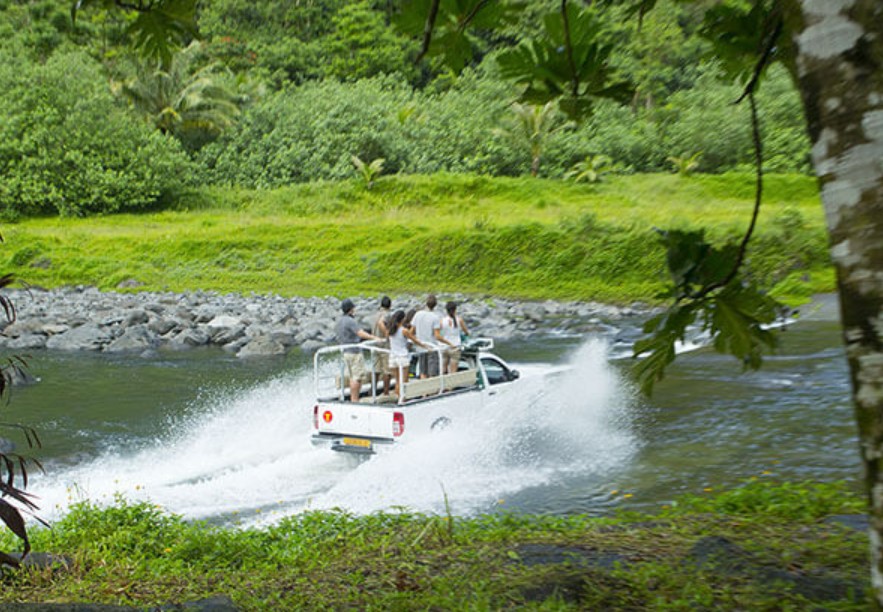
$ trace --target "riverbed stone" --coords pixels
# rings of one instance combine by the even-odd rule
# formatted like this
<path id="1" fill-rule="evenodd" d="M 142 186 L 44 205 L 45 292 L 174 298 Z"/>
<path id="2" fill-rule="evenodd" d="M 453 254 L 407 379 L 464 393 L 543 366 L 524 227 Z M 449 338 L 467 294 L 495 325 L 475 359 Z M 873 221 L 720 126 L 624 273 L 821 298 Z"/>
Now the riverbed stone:
<path id="1" fill-rule="evenodd" d="M 172 319 L 159 317 L 155 317 L 148 324 L 149 329 L 160 336 L 164 336 L 181 324 Z M 184 328 L 179 326 L 179 330 Z"/>
<path id="2" fill-rule="evenodd" d="M 5 344 L 6 347 L 16 351 L 25 350 L 42 349 L 47 347 L 47 337 L 41 334 L 26 334 L 8 340 Z"/>
<path id="3" fill-rule="evenodd" d="M 104 349 L 107 352 L 115 353 L 124 352 L 141 352 L 147 349 L 154 348 L 159 345 L 159 339 L 156 334 L 146 325 L 142 324 L 126 328 L 122 335 L 121 335 L 108 344 Z"/>
<path id="4" fill-rule="evenodd" d="M 145 324 L 149 322 L 149 316 L 146 310 L 138 308 L 140 309 L 135 309 L 128 312 L 123 322 L 124 327 L 128 327 Z"/>
<path id="5" fill-rule="evenodd" d="M 6 326 L 2 334 L 10 338 L 16 338 L 25 335 L 30 335 L 42 333 L 46 322 L 41 318 L 21 318 Z"/>
<path id="6" fill-rule="evenodd" d="M 299 345 L 299 348 L 303 351 L 307 353 L 312 353 L 325 346 L 326 346 L 326 343 L 315 340 L 307 340 Z"/>
<path id="7" fill-rule="evenodd" d="M 176 337 L 172 339 L 171 344 L 178 344 L 183 345 L 179 348 L 197 347 L 206 345 L 210 342 L 211 338 L 207 330 L 201 327 L 196 327 L 188 329 L 182 330 Z"/>
<path id="8" fill-rule="evenodd" d="M 207 327 L 211 329 L 228 329 L 241 326 L 243 321 L 239 318 L 228 314 L 221 314 L 217 315 L 206 323 Z"/>
<path id="9" fill-rule="evenodd" d="M 237 354 L 238 358 L 263 357 L 284 355 L 286 352 L 286 347 L 281 343 L 269 336 L 265 335 L 261 335 L 252 338 L 241 348 Z"/>
<path id="10" fill-rule="evenodd" d="M 131 342 L 133 350 L 140 352 L 150 347 L 176 349 L 214 345 L 236 354 L 259 337 L 267 337 L 244 352 L 276 353 L 280 344 L 283 348 L 298 347 L 309 352 L 322 345 L 335 342 L 335 322 L 340 317 L 340 297 L 285 298 L 274 295 L 224 295 L 213 292 L 140 292 L 125 294 L 98 291 L 93 287 L 78 286 L 51 290 L 33 289 L 27 291 L 11 290 L 8 295 L 16 307 L 19 318 L 0 333 L 0 344 L 24 349 L 41 348 L 68 350 L 117 350 Z M 440 304 L 452 299 L 457 303 L 473 337 L 487 336 L 500 340 L 529 337 L 563 331 L 592 334 L 614 333 L 611 325 L 623 317 L 623 313 L 635 314 L 634 310 L 587 302 L 559 302 L 549 301 L 525 303 L 486 296 L 455 295 L 439 296 Z M 356 301 L 360 324 L 367 329 L 378 306 L 379 297 L 351 297 Z M 425 295 L 399 295 L 393 297 L 394 310 L 424 307 Z M 144 325 L 155 337 L 155 343 L 143 328 L 129 336 L 124 330 Z"/>
<path id="11" fill-rule="evenodd" d="M 244 325 L 240 324 L 233 327 L 227 328 L 217 328 L 212 332 L 211 341 L 215 344 L 221 346 L 225 346 L 238 340 L 245 337 L 246 333 L 246 329 Z"/>
<path id="12" fill-rule="evenodd" d="M 73 328 L 64 333 L 53 336 L 46 341 L 46 348 L 67 351 L 76 351 L 80 350 L 93 351 L 99 351 L 114 338 L 112 332 L 106 328 L 94 323 L 87 323 L 81 326 Z"/>

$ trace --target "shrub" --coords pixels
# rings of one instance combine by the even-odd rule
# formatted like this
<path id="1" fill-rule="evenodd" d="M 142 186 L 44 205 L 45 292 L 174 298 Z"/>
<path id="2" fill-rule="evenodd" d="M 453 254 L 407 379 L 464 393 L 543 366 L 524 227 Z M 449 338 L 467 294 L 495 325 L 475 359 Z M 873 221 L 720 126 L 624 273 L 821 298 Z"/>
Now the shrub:
<path id="1" fill-rule="evenodd" d="M 199 157 L 206 180 L 212 183 L 267 188 L 298 182 L 347 178 L 352 175 L 351 155 L 363 160 L 384 159 L 384 173 L 429 173 L 440 171 L 515 174 L 523 167 L 512 148 L 491 135 L 498 115 L 505 111 L 507 86 L 497 82 L 467 77 L 456 88 L 444 93 L 415 93 L 397 78 L 378 77 L 345 84 L 329 81 L 311 83 L 286 89 L 271 95 L 244 114 L 238 126 L 215 143 L 204 148 Z"/>
<path id="2" fill-rule="evenodd" d="M 164 201 L 187 181 L 189 160 L 176 142 L 157 133 L 116 105 L 97 64 L 80 52 L 56 52 L 44 66 L 5 55 L 0 56 L 0 167 L 5 180 L 0 187 L 0 210 L 5 215 L 57 213 L 71 215 L 145 209 Z"/>

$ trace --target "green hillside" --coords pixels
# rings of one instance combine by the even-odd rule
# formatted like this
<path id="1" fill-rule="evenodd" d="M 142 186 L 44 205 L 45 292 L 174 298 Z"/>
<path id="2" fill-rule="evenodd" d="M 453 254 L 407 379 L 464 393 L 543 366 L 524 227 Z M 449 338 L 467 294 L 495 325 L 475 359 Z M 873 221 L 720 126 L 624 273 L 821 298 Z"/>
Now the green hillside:
<path id="1" fill-rule="evenodd" d="M 23 220 L 5 227 L 6 244 L 0 251 L 0 266 L 31 284 L 49 287 L 87 283 L 109 291 L 128 279 L 139 282 L 141 290 L 252 292 L 303 296 L 437 291 L 488 294 L 512 297 L 617 301 L 652 300 L 664 282 L 664 260 L 655 229 L 706 227 L 717 242 L 735 238 L 746 228 L 753 203 L 751 175 L 685 176 L 652 174 L 613 177 L 604 183 L 589 185 L 541 179 L 451 175 L 382 177 L 370 188 L 357 181 L 302 184 L 276 190 L 202 189 L 186 193 L 174 211 L 79 218 L 44 218 Z M 812 292 L 833 290 L 821 210 L 814 179 L 798 175 L 767 176 L 767 189 L 758 232 L 749 259 L 751 274 L 786 297 L 799 299 Z"/>

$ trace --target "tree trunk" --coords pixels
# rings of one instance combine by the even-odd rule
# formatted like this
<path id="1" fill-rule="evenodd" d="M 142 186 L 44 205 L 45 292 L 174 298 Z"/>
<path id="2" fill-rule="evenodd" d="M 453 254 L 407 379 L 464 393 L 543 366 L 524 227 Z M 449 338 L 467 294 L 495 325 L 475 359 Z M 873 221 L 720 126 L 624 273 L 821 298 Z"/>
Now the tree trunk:
<path id="1" fill-rule="evenodd" d="M 819 181 L 830 239 L 830 250 L 837 273 L 845 345 L 851 376 L 852 388 L 870 517 L 871 579 L 877 606 L 883 609 L 883 3 L 879 0 L 784 0 L 788 30 L 793 36 L 796 76 L 805 107 L 812 144 L 813 165 Z"/>
<path id="2" fill-rule="evenodd" d="M 532 161 L 530 171 L 531 177 L 537 177 L 540 165 L 541 158 L 540 155 L 536 153 L 532 155 Z"/>

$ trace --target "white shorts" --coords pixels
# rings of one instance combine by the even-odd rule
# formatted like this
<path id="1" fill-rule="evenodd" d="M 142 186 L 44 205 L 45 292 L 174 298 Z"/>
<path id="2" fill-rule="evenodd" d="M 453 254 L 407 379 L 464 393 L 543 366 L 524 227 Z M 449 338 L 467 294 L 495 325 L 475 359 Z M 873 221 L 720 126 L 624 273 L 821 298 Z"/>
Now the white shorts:
<path id="1" fill-rule="evenodd" d="M 399 355 L 392 354 L 390 357 L 390 367 L 393 369 L 404 368 L 408 368 L 410 364 L 411 358 L 411 354 Z"/>

